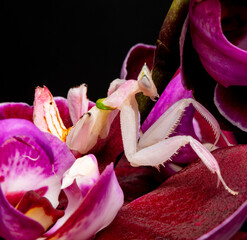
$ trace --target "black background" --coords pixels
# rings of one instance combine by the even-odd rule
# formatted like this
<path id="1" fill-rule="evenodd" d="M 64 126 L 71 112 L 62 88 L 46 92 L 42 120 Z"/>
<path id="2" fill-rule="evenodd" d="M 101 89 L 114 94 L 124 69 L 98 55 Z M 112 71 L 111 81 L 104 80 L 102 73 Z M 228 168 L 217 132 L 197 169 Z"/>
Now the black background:
<path id="1" fill-rule="evenodd" d="M 89 84 L 88 95 L 91 100 L 95 100 L 101 97 L 105 97 L 109 83 L 114 79 L 119 77 L 122 63 L 129 49 L 134 45 L 140 42 L 154 45 L 165 16 L 171 4 L 171 0 L 138 1 L 134 0 L 116 1 L 57 1 L 4 1 L 0 3 L 0 28 L 1 33 L 0 56 L 1 60 L 0 75 L 0 102 L 13 101 L 27 102 L 32 105 L 35 87 L 46 85 L 51 91 L 53 95 L 66 97 L 69 88 L 83 83 Z"/>

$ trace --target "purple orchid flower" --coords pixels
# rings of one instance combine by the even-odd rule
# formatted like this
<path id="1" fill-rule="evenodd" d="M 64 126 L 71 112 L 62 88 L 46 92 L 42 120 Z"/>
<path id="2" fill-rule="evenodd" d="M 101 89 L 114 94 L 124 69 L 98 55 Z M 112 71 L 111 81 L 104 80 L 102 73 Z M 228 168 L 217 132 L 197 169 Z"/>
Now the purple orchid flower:
<path id="1" fill-rule="evenodd" d="M 92 154 L 76 160 L 74 156 L 65 144 L 56 137 L 50 134 L 43 133 L 31 122 L 25 119 L 20 119 L 12 118 L 8 119 L 0 120 L 1 133 L 0 134 L 0 153 L 1 163 L 0 177 L 1 181 L 0 196 L 0 236 L 6 239 L 36 239 L 40 237 L 47 239 L 53 238 L 66 239 L 88 239 L 94 235 L 100 230 L 108 225 L 113 219 L 122 205 L 123 201 L 123 194 L 115 175 L 113 168 L 113 164 L 108 165 L 100 176 L 96 159 Z M 15 108 L 18 105 L 24 107 L 29 112 L 31 109 L 24 104 L 10 105 Z"/>
<path id="2" fill-rule="evenodd" d="M 247 64 L 247 47 L 246 43 L 247 29 L 246 13 L 247 7 L 245 1 L 222 1 L 216 0 L 196 1 L 190 1 L 189 16 L 183 30 L 181 40 L 181 52 L 182 78 L 186 87 L 192 90 L 195 98 L 210 110 L 221 123 L 222 127 L 234 129 L 233 125 L 246 132 L 247 126 L 245 107 L 246 105 L 246 97 L 245 92 L 247 84 L 247 74 L 246 70 Z"/>

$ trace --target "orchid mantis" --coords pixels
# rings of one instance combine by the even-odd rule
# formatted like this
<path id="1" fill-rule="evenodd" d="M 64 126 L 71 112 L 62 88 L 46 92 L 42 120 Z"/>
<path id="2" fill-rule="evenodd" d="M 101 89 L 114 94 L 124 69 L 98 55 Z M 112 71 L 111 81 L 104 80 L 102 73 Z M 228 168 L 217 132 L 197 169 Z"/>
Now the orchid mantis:
<path id="1" fill-rule="evenodd" d="M 123 80 L 117 79 L 112 82 L 108 91 L 108 98 L 99 99 L 96 103 L 96 106 L 93 107 L 80 118 L 70 130 L 66 138 L 66 143 L 71 150 L 75 150 L 82 154 L 88 153 L 97 143 L 98 137 L 103 138 L 107 137 L 112 122 L 120 110 L 120 118 L 122 138 L 125 153 L 126 157 L 132 166 L 149 166 L 158 167 L 165 164 L 171 157 L 179 151 L 179 149 L 187 144 L 189 144 L 198 156 L 212 173 L 216 173 L 219 181 L 223 184 L 224 188 L 235 196 L 237 193 L 229 188 L 222 178 L 219 166 L 216 160 L 206 147 L 202 145 L 199 141 L 190 136 L 179 136 L 169 137 L 179 123 L 186 107 L 192 104 L 197 111 L 209 122 L 215 134 L 216 139 L 214 144 L 216 144 L 220 136 L 221 132 L 218 123 L 212 115 L 199 103 L 191 98 L 180 100 L 170 107 L 144 134 L 140 134 L 139 123 L 140 118 L 139 116 L 138 105 L 135 96 L 139 91 L 154 100 L 158 97 L 157 90 L 152 80 L 150 71 L 146 65 L 144 65 L 139 75 L 137 80 Z"/>

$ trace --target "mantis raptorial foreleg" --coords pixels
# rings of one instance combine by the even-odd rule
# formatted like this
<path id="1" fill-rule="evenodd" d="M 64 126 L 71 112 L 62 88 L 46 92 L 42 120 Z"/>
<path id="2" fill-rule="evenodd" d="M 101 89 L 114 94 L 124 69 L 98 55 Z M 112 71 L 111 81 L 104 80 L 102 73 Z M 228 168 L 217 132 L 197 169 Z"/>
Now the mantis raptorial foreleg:
<path id="1" fill-rule="evenodd" d="M 177 102 L 170 107 L 142 136 L 139 141 L 138 146 L 140 148 L 148 146 L 168 137 L 175 129 L 179 123 L 185 110 L 191 103 L 197 111 L 205 118 L 212 128 L 215 135 L 215 141 L 214 146 L 218 141 L 221 133 L 219 124 L 215 119 L 210 112 L 209 112 L 200 104 L 192 98 L 188 98 L 186 99 L 182 99 Z"/>
<path id="2" fill-rule="evenodd" d="M 221 175 L 219 166 L 216 160 L 210 152 L 198 141 L 190 136 L 176 136 L 167 138 L 177 125 L 186 107 L 192 104 L 211 125 L 216 135 L 216 142 L 218 141 L 220 134 L 220 129 L 218 123 L 210 113 L 206 109 L 193 99 L 183 99 L 176 103 L 155 122 L 140 138 L 138 143 L 137 140 L 138 130 L 138 111 L 137 104 L 134 98 L 130 98 L 129 101 L 122 105 L 120 114 L 122 134 L 125 154 L 132 166 L 152 166 L 157 167 L 160 165 L 164 165 L 164 163 L 171 159 L 171 157 L 179 151 L 179 149 L 187 144 L 189 144 L 198 156 L 212 173 L 216 173 L 226 190 L 235 195 L 236 193 L 227 186 Z"/>

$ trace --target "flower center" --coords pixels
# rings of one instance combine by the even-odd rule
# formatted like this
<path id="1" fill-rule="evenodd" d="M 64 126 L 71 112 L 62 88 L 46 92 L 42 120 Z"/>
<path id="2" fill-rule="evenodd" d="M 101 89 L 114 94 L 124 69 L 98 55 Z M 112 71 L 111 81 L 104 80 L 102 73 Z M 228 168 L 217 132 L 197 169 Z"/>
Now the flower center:
<path id="1" fill-rule="evenodd" d="M 18 204 L 17 203 L 16 209 L 23 213 L 24 214 L 28 217 L 38 222 L 43 226 L 45 232 L 46 231 L 52 226 L 52 225 L 56 223 L 56 221 L 64 215 L 64 211 L 62 210 L 58 210 L 54 208 L 47 198 L 43 197 L 42 197 L 34 191 L 29 191 L 24 194 L 24 195 Z"/>

